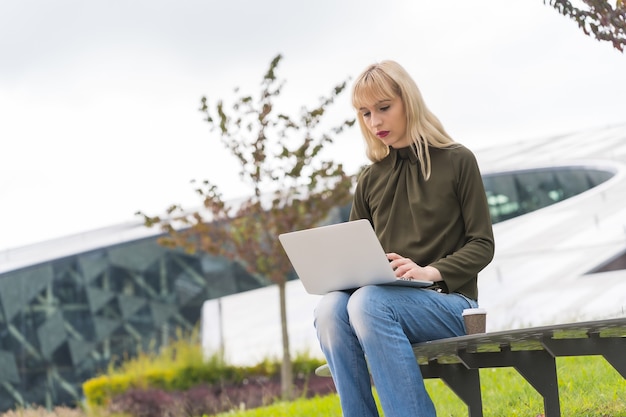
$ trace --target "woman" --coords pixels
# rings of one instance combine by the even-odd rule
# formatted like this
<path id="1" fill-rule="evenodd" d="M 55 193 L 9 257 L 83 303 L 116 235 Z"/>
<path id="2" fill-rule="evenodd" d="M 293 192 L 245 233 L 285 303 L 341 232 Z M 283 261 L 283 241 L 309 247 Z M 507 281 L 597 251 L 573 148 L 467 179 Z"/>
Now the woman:
<path id="1" fill-rule="evenodd" d="M 478 306 L 477 274 L 492 260 L 494 248 L 492 226 L 480 172 L 473 154 L 448 136 L 438 119 L 428 110 L 417 86 L 405 69 L 394 61 L 385 61 L 368 67 L 355 81 L 352 99 L 366 144 L 366 154 L 372 162 L 359 176 L 349 220 L 369 219 L 398 277 L 432 281 L 436 284 L 426 289 L 383 285 L 367 286 L 351 291 L 330 292 L 321 299 L 315 311 L 315 325 L 319 341 L 333 377 L 345 417 L 378 417 L 370 380 L 371 375 L 386 417 L 427 417 L 437 415 L 426 389 L 410 344 L 466 334 L 461 311 Z"/>

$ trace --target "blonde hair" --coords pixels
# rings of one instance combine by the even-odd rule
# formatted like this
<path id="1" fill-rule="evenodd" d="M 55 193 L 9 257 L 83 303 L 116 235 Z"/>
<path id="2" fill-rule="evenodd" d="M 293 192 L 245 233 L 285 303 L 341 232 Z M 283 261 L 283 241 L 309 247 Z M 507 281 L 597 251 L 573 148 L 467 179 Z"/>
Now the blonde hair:
<path id="1" fill-rule="evenodd" d="M 355 109 L 359 109 L 380 101 L 400 97 L 404 106 L 407 122 L 407 133 L 414 144 L 420 164 L 422 173 L 427 180 L 431 176 L 431 165 L 429 147 L 446 148 L 456 142 L 449 136 L 436 116 L 427 108 L 420 91 L 415 82 L 402 66 L 393 61 L 386 60 L 369 66 L 354 82 L 352 94 L 352 103 Z M 361 112 L 357 111 L 357 118 L 366 143 L 366 155 L 373 162 L 377 162 L 385 158 L 389 153 L 389 148 L 376 137 L 369 129 L 363 119 Z"/>

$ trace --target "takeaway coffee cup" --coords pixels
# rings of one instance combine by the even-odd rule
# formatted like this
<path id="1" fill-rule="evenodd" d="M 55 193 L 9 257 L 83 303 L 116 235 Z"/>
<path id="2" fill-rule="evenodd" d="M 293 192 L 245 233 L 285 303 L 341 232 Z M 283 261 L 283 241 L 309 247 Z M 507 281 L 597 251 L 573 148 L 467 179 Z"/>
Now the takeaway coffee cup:
<path id="1" fill-rule="evenodd" d="M 462 314 L 465 322 L 466 330 L 467 334 L 486 333 L 486 317 L 487 311 L 482 308 L 472 308 L 470 309 L 465 309 Z"/>

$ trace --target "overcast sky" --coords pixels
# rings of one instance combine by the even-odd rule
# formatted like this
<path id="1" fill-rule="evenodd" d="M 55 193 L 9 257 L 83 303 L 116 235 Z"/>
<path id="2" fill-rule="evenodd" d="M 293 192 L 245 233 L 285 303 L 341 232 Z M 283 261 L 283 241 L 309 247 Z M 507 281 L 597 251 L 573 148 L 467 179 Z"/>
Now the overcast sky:
<path id="1" fill-rule="evenodd" d="M 248 192 L 238 180 L 237 166 L 216 137 L 212 136 L 198 109 L 201 97 L 232 99 L 235 86 L 254 93 L 273 56 L 283 54 L 278 74 L 287 81 L 281 105 L 295 114 L 302 105 L 313 105 L 337 83 L 359 74 L 366 65 L 384 59 L 396 59 L 414 76 L 429 106 L 456 140 L 475 150 L 519 140 L 532 139 L 625 122 L 626 55 L 583 34 L 573 22 L 539 0 L 387 0 L 249 1 L 79 0 L 0 0 L 0 251 L 132 220 L 137 209 L 158 215 L 171 203 L 198 204 L 188 181 L 207 178 L 218 184 L 226 198 L 236 198 Z M 358 129 L 351 130 L 337 146 L 337 155 L 351 170 L 366 162 Z M 334 118 L 348 117 L 353 114 L 346 94 L 332 109 Z"/>

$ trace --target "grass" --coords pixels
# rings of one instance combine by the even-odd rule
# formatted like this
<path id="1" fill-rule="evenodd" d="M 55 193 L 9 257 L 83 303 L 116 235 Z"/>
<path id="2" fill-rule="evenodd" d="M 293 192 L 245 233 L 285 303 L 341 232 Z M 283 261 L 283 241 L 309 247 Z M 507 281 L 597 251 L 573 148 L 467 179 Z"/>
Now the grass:
<path id="1" fill-rule="evenodd" d="M 559 383 L 561 414 L 568 417 L 626 417 L 626 382 L 618 372 L 602 358 L 592 357 L 557 358 L 557 368 Z M 480 370 L 484 416 L 531 417 L 543 415 L 543 399 L 513 368 L 499 368 Z M 429 380 L 426 384 L 436 404 L 438 415 L 451 417 L 467 416 L 467 408 L 440 380 Z"/>
<path id="2" fill-rule="evenodd" d="M 318 397 L 311 399 L 300 399 L 290 402 L 281 402 L 265 407 L 245 411 L 233 411 L 226 413 L 218 414 L 217 417 L 288 417 L 296 416 L 317 417 L 330 417 L 334 416 L 341 417 L 341 412 L 338 395 L 329 395 L 322 397 Z"/>
<path id="3" fill-rule="evenodd" d="M 557 358 L 557 367 L 561 405 L 561 415 L 569 417 L 626 417 L 626 380 L 602 358 L 594 356 L 589 357 Z M 481 369 L 481 380 L 484 417 L 535 417 L 543 415 L 543 399 L 513 368 Z M 311 417 L 341 417 L 341 411 L 337 394 L 306 400 L 299 400 L 288 403 L 280 403 L 258 409 L 220 414 L 218 417 L 286 417 L 296 415 Z M 468 417 L 467 406 L 439 379 L 426 380 L 427 388 L 435 403 L 438 417 Z"/>

